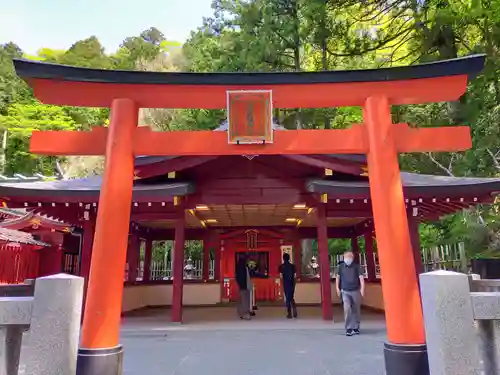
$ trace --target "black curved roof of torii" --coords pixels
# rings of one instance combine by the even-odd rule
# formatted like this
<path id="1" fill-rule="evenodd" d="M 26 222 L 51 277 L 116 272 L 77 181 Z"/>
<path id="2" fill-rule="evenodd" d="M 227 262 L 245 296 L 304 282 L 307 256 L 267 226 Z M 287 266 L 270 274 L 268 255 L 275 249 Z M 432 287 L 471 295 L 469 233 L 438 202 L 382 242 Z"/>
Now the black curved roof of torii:
<path id="1" fill-rule="evenodd" d="M 417 65 L 375 69 L 326 71 L 314 72 L 270 72 L 248 73 L 244 72 L 230 73 L 201 73 L 128 71 L 82 68 L 21 59 L 14 59 L 14 64 L 17 74 L 24 79 L 33 78 L 84 82 L 120 84 L 147 84 L 180 85 L 269 85 L 340 83 L 363 82 L 377 82 L 432 78 L 447 76 L 467 75 L 470 80 L 479 74 L 484 67 L 485 55 L 473 55 L 459 58 Z"/>

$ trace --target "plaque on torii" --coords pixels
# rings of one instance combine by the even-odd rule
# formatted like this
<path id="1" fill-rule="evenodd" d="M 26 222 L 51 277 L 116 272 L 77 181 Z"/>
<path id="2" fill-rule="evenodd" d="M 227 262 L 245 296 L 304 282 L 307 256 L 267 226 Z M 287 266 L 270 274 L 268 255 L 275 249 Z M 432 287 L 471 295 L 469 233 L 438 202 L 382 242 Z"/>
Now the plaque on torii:
<path id="1" fill-rule="evenodd" d="M 228 137 L 228 144 L 264 144 L 273 142 L 272 115 L 272 90 L 254 90 L 242 91 L 227 91 L 227 98 Z"/>

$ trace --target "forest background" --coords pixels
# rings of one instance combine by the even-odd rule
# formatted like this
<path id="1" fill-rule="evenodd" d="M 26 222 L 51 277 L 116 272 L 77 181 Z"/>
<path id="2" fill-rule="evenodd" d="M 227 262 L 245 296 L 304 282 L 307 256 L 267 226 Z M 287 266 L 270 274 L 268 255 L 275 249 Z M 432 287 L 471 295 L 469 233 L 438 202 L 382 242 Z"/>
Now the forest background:
<path id="1" fill-rule="evenodd" d="M 32 130 L 73 130 L 108 125 L 108 109 L 92 108 L 58 107 L 39 103 L 28 86 L 15 75 L 11 59 L 21 57 L 48 62 L 101 69 L 208 72 L 281 71 L 312 71 L 375 68 L 408 65 L 453 58 L 470 54 L 483 53 L 487 55 L 486 67 L 483 73 L 469 85 L 467 93 L 458 102 L 393 107 L 394 122 L 408 122 L 412 126 L 441 126 L 463 124 L 471 126 L 474 147 L 465 153 L 437 153 L 404 154 L 400 156 L 401 169 L 413 172 L 453 176 L 499 177 L 500 171 L 500 59 L 500 0 L 215 0 L 212 4 L 213 14 L 205 19 L 184 44 L 170 40 L 159 30 L 153 27 L 136 36 L 126 37 L 117 51 L 108 53 L 95 36 L 75 42 L 68 50 L 40 49 L 36 55 L 28 55 L 13 41 L 1 41 L 0 52 L 0 134 L 2 141 L 0 152 L 0 173 L 6 175 L 39 173 L 70 178 L 100 174 L 104 161 L 98 157 L 77 157 L 61 158 L 36 156 L 29 153 L 29 138 Z M 500 255 L 499 207 L 496 203 L 443 218 L 437 222 L 422 224 L 420 230 L 422 247 L 427 247 L 464 241 L 471 257 L 496 257 Z M 203 110 L 143 109 L 140 115 L 140 124 L 164 131 L 214 129 L 224 118 L 226 112 Z M 287 128 L 330 129 L 345 128 L 362 121 L 361 108 L 347 108 L 287 110 L 276 112 L 279 122 Z M 339 252 L 349 246 L 349 242 L 336 240 L 330 243 L 331 252 Z M 193 252 L 198 253 L 199 245 L 194 245 Z"/>

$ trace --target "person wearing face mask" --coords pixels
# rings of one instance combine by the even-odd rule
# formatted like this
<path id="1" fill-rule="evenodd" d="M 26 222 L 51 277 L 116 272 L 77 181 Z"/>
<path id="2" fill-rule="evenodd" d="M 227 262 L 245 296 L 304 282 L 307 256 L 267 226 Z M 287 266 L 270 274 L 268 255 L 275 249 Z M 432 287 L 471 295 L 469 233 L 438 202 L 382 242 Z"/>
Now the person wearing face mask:
<path id="1" fill-rule="evenodd" d="M 364 295 L 364 287 L 365 289 L 364 277 L 358 264 L 354 262 L 354 254 L 350 251 L 344 252 L 344 262 L 339 264 L 338 273 L 336 280 L 336 291 L 343 305 L 345 322 L 346 335 L 349 336 L 358 335 L 360 332 L 360 324 L 361 302 Z"/>

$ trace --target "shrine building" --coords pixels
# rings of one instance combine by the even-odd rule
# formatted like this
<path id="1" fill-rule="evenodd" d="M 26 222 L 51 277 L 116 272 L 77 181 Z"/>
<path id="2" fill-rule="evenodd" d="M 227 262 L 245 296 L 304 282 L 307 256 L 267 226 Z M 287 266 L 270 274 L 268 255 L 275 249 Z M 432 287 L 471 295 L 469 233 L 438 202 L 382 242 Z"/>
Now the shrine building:
<path id="1" fill-rule="evenodd" d="M 6 203 L 3 199 L 4 207 L 0 207 L 0 284 L 11 284 L 22 283 L 26 280 L 59 273 L 63 271 L 74 274 L 78 272 L 80 240 L 78 234 L 72 232 L 72 228 L 69 224 L 36 212 L 30 208 L 11 209 L 6 207 Z M 25 182 L 29 180 L 22 178 Z"/>
<path id="2" fill-rule="evenodd" d="M 482 71 L 485 56 L 470 57 L 422 65 L 377 70 L 300 73 L 209 74 L 108 71 L 15 60 L 16 73 L 30 84 L 38 100 L 47 104 L 112 108 L 110 127 L 97 127 L 88 132 L 33 132 L 30 151 L 46 155 L 106 155 L 104 176 L 80 179 L 33 182 L 0 182 L 0 197 L 11 207 L 43 214 L 83 230 L 77 271 L 88 283 L 79 363 L 80 375 L 106 367 L 104 374 L 115 374 L 124 351 L 119 344 L 120 313 L 150 306 L 171 306 L 171 321 L 182 322 L 183 306 L 210 306 L 237 299 L 234 271 L 238 255 L 246 252 L 266 277 L 255 280 L 255 294 L 258 301 L 281 301 L 282 295 L 278 268 L 283 252 L 290 252 L 300 272 L 296 289 L 297 304 L 317 304 L 325 320 L 333 320 L 332 304 L 338 302 L 332 285 L 333 275 L 328 249 L 328 238 L 350 238 L 354 252 L 361 257 L 368 281 L 364 305 L 385 311 L 388 335 L 385 351 L 387 375 L 410 373 L 417 366 L 425 366 L 427 359 L 417 275 L 422 272 L 418 225 L 479 204 L 491 204 L 500 190 L 500 179 L 445 177 L 399 172 L 398 152 L 464 151 L 472 146 L 468 126 L 410 128 L 407 124 L 392 124 L 390 106 L 456 100 L 465 93 L 467 82 Z M 228 120 L 214 131 L 178 132 L 155 132 L 147 127 L 137 127 L 138 108 L 181 108 L 228 109 Z M 272 119 L 273 108 L 317 108 L 361 105 L 365 122 L 343 130 L 286 130 Z M 172 277 L 158 279 L 151 270 L 153 241 L 174 240 Z M 201 279 L 187 277 L 184 242 L 190 240 L 203 241 Z M 305 264 L 300 243 L 304 239 L 318 240 L 318 274 L 307 272 L 309 259 Z M 365 254 L 359 255 L 358 239 L 364 237 Z"/>

